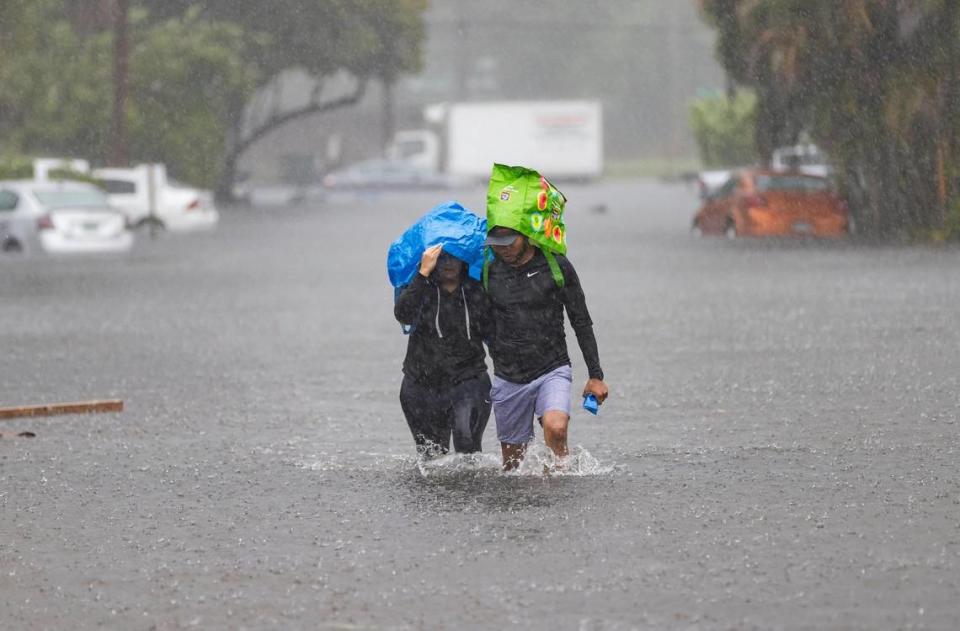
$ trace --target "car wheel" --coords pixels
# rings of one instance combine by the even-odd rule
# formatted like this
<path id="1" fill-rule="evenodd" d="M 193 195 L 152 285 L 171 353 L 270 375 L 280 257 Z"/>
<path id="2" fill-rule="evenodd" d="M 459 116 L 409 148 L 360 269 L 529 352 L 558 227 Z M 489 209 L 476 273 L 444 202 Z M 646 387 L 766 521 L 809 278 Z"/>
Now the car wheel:
<path id="1" fill-rule="evenodd" d="M 144 217 L 136 222 L 133 227 L 138 230 L 145 229 L 162 230 L 160 231 L 167 229 L 163 221 L 155 217 Z"/>
<path id="2" fill-rule="evenodd" d="M 731 219 L 727 224 L 724 233 L 725 237 L 730 240 L 734 240 L 738 237 L 735 223 Z"/>
<path id="3" fill-rule="evenodd" d="M 703 232 L 697 220 L 694 220 L 691 226 L 690 231 L 691 236 L 698 238 L 700 238 L 703 236 Z"/>

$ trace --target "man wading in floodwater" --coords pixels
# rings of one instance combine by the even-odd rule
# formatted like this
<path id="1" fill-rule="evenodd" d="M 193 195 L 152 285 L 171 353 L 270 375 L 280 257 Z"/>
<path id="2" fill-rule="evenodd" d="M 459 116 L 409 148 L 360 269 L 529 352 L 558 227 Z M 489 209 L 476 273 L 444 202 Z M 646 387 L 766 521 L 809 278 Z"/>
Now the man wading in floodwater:
<path id="1" fill-rule="evenodd" d="M 523 459 L 527 445 L 533 438 L 533 417 L 537 416 L 542 426 L 546 443 L 557 457 L 568 456 L 567 431 L 570 417 L 571 365 L 566 346 L 563 313 L 565 307 L 590 374 L 582 394 L 593 394 L 601 404 L 608 397 L 608 388 L 604 382 L 591 320 L 576 272 L 566 256 L 566 238 L 562 217 L 565 199 L 560 192 L 536 172 L 525 168 L 495 165 L 488 193 L 487 218 L 489 231 L 486 243 L 496 256 L 486 259 L 483 277 L 492 308 L 494 333 L 490 349 L 494 365 L 494 377 L 491 395 L 505 471 L 516 468 Z"/>

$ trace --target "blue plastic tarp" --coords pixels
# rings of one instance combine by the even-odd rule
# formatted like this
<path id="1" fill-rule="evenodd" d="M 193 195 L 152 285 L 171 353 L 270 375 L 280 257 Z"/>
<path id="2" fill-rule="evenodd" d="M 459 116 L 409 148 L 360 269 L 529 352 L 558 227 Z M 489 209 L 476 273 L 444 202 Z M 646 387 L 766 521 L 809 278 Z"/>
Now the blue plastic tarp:
<path id="1" fill-rule="evenodd" d="M 417 221 L 389 246 L 387 258 L 387 271 L 390 282 L 394 288 L 409 284 L 418 271 L 422 254 L 426 248 L 440 243 L 443 247 L 443 251 L 464 261 L 468 266 L 468 275 L 477 280 L 481 278 L 483 259 L 483 243 L 486 237 L 486 219 L 479 217 L 454 200 L 438 205 Z"/>

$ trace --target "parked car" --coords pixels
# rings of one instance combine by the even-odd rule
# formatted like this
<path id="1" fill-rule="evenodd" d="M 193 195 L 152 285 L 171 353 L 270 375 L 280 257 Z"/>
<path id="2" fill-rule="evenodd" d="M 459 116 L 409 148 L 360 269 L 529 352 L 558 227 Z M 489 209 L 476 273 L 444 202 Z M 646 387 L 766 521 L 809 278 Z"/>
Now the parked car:
<path id="1" fill-rule="evenodd" d="M 322 180 L 323 186 L 328 190 L 391 190 L 414 189 L 441 189 L 450 187 L 453 181 L 444 174 L 432 172 L 404 162 L 384 159 L 373 159 L 354 164 L 331 172 L 324 176 Z"/>
<path id="2" fill-rule="evenodd" d="M 693 229 L 703 235 L 725 235 L 730 238 L 748 236 L 801 236 L 834 237 L 846 235 L 852 229 L 847 203 L 832 190 L 831 182 L 826 178 L 791 172 L 781 172 L 763 169 L 749 169 L 732 175 L 720 189 L 705 198 L 693 221 Z"/>
<path id="3" fill-rule="evenodd" d="M 219 214 L 214 204 L 211 192 L 178 184 L 168 179 L 165 166 L 161 164 L 142 164 L 132 168 L 102 168 L 93 170 L 92 175 L 99 180 L 106 191 L 110 203 L 125 213 L 131 226 L 140 227 L 151 223 L 172 231 L 181 231 L 210 228 L 218 224 Z"/>
<path id="4" fill-rule="evenodd" d="M 128 251 L 134 242 L 123 213 L 110 206 L 105 194 L 93 184 L 69 181 L 0 180 L 0 247 L 5 251 L 36 251 L 52 253 L 97 252 Z"/>

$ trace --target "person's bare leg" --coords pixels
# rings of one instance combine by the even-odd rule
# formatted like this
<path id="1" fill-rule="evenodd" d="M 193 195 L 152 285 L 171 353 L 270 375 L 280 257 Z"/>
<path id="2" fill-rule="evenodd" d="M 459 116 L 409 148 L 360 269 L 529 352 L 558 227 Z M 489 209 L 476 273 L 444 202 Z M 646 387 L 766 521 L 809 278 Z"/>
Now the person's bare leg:
<path id="1" fill-rule="evenodd" d="M 509 471 L 518 467 L 524 458 L 526 448 L 526 444 L 513 444 L 501 442 L 502 457 L 503 463 L 503 471 Z"/>
<path id="2" fill-rule="evenodd" d="M 567 443 L 567 432 L 569 421 L 569 417 L 565 412 L 554 410 L 549 410 L 542 416 L 542 425 L 546 444 L 554 453 L 559 458 L 565 457 L 569 454 Z"/>

